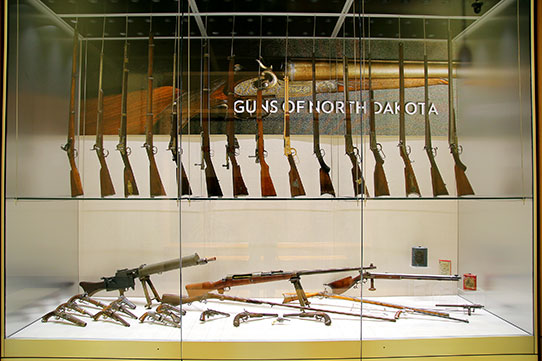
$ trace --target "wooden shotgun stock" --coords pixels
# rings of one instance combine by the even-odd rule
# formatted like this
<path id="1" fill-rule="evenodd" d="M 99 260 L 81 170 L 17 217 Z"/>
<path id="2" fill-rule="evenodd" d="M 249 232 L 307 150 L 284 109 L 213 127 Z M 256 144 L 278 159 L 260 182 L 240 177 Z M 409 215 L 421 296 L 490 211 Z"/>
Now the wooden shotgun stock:
<path id="1" fill-rule="evenodd" d="M 76 93 L 77 71 L 78 46 L 79 42 L 78 34 L 78 22 L 76 22 L 74 30 L 72 61 L 72 70 L 71 83 L 69 112 L 68 130 L 67 143 L 61 147 L 67 154 L 70 166 L 70 182 L 71 196 L 75 197 L 83 195 L 83 189 L 80 175 L 75 160 L 76 155 L 75 146 L 75 97 Z"/>

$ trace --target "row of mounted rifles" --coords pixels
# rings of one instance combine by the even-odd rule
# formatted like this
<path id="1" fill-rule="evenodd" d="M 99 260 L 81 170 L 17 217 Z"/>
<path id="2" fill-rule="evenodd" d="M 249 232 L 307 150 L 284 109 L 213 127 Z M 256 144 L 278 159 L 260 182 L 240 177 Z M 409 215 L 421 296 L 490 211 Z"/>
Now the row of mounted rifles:
<path id="1" fill-rule="evenodd" d="M 207 197 L 222 197 L 223 193 L 213 165 L 210 145 L 209 64 L 208 41 L 204 46 L 203 64 L 202 117 L 201 169 L 205 171 Z M 255 157 L 261 168 L 261 197 L 277 196 L 265 157 L 262 114 L 262 91 L 276 85 L 276 77 L 270 68 L 266 68 L 259 58 L 259 73 L 255 82 L 256 92 L 257 145 Z M 230 56 L 227 85 L 224 92 L 227 97 L 226 127 L 227 139 L 227 169 L 232 168 L 233 188 L 234 197 L 249 195 L 236 159 L 238 144 L 235 134 L 234 113 L 235 55 Z M 146 140 L 144 144 L 149 160 L 150 197 L 166 196 L 155 160 L 157 149 L 153 144 L 153 34 L 149 34 L 148 59 L 147 111 L 145 128 Z M 455 162 L 454 166 L 457 196 L 475 195 L 473 189 L 465 173 L 466 167 L 459 158 L 463 148 L 458 144 L 454 109 L 453 88 L 452 43 L 450 35 L 448 39 L 449 148 Z M 128 48 L 127 41 L 124 48 L 121 107 L 121 117 L 119 133 L 119 143 L 116 148 L 120 152 L 124 165 L 124 197 L 140 195 L 129 160 L 130 150 L 126 141 L 127 113 Z M 399 78 L 400 100 L 399 127 L 399 151 L 404 163 L 405 185 L 406 196 L 421 194 L 409 155 L 410 149 L 406 142 L 404 106 L 405 102 L 405 83 L 403 45 L 402 41 L 399 45 Z M 71 192 L 72 198 L 83 195 L 81 179 L 75 160 L 75 94 L 77 73 L 78 33 L 76 24 L 74 33 L 70 112 L 67 144 L 61 148 L 67 152 L 71 169 L 70 174 Z M 384 159 L 381 146 L 376 139 L 374 92 L 372 85 L 371 57 L 369 53 L 368 68 L 370 147 L 376 162 L 374 173 L 374 193 L 376 197 L 390 195 L 384 168 Z M 102 39 L 99 70 L 99 85 L 96 142 L 92 149 L 96 151 L 100 164 L 100 185 L 102 197 L 114 195 L 115 191 L 106 161 L 109 152 L 103 147 L 103 91 L 102 87 L 104 43 Z M 177 57 L 174 53 L 173 69 L 171 137 L 168 148 L 172 153 L 177 169 L 177 181 L 181 195 L 191 195 L 192 191 L 186 172 L 180 159 L 178 118 L 180 114 L 180 101 L 177 101 L 176 86 Z M 352 139 L 352 125 L 350 107 L 345 106 L 345 151 L 352 164 L 352 180 L 354 196 L 370 196 L 362 174 L 360 154 Z M 289 178 L 291 197 L 306 195 L 294 158 L 296 151 L 291 147 L 289 109 L 284 110 L 284 153 L 290 165 Z M 313 113 L 313 151 L 319 163 L 320 194 L 336 195 L 330 176 L 330 168 L 324 160 L 324 153 L 320 146 L 318 111 Z M 429 159 L 433 196 L 445 196 L 449 194 L 436 163 L 436 148 L 432 147 L 429 112 L 425 111 L 425 150 Z M 343 56 L 343 87 L 345 104 L 349 104 L 349 89 L 348 58 Z M 424 51 L 424 72 L 425 104 L 429 104 L 428 64 L 426 51 Z M 316 104 L 316 74 L 315 55 L 313 50 L 312 65 L 312 102 Z M 285 72 L 284 81 L 284 103 L 288 104 L 289 77 Z"/>

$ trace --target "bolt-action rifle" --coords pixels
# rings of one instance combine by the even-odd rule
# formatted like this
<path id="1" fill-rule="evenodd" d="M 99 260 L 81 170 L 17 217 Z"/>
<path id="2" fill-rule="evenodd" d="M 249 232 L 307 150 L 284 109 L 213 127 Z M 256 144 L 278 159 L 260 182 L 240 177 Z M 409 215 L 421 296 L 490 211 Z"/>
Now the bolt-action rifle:
<path id="1" fill-rule="evenodd" d="M 455 163 L 454 167 L 457 192 L 457 196 L 474 195 L 474 191 L 465 173 L 467 166 L 460 160 L 459 156 L 462 152 L 463 148 L 458 143 L 455 114 L 454 105 L 453 76 L 453 54 L 450 25 L 448 21 L 448 78 L 449 76 L 448 87 L 449 115 L 449 131 L 448 138 L 450 151 L 453 157 Z"/>
<path id="2" fill-rule="evenodd" d="M 109 152 L 103 148 L 103 101 L 104 95 L 102 82 L 103 80 L 103 73 L 104 39 L 102 38 L 99 67 L 99 75 L 97 108 L 96 137 L 96 141 L 92 149 L 96 151 L 100 165 L 100 179 L 101 197 L 109 196 L 115 194 L 114 188 L 106 161 L 106 157 L 108 156 Z M 104 18 L 103 33 L 105 33 L 105 24 L 106 20 Z"/>
<path id="3" fill-rule="evenodd" d="M 369 194 L 361 170 L 358 160 L 359 154 L 359 149 L 353 145 L 351 115 L 350 108 L 348 79 L 348 60 L 345 55 L 343 58 L 343 76 L 344 92 L 345 120 L 345 151 L 352 164 L 352 177 L 355 197 L 363 193 L 368 196 Z"/>
<path id="4" fill-rule="evenodd" d="M 67 143 L 61 147 L 67 154 L 70 166 L 70 176 L 71 196 L 75 197 L 83 195 L 83 191 L 81 179 L 75 160 L 76 155 L 75 144 L 75 99 L 77 75 L 77 69 L 78 47 L 79 42 L 78 35 L 78 22 L 76 22 L 74 30 L 72 62 L 71 90 L 70 91 L 70 104 L 69 106 L 70 110 L 68 126 L 68 130 Z"/>
<path id="5" fill-rule="evenodd" d="M 410 147 L 406 143 L 405 118 L 405 98 L 404 75 L 404 45 L 401 41 L 399 44 L 399 77 L 400 81 L 399 96 L 400 100 L 399 119 L 399 144 L 398 144 L 400 155 L 404 162 L 405 188 L 407 196 L 414 194 L 421 196 L 419 188 L 409 155 L 411 151 Z"/>
<path id="6" fill-rule="evenodd" d="M 146 150 L 149 161 L 150 189 L 150 197 L 161 196 L 165 196 L 166 194 L 158 170 L 155 158 L 155 154 L 157 153 L 157 149 L 153 144 L 153 107 L 152 103 L 153 99 L 153 68 L 154 50 L 153 35 L 151 31 L 149 35 L 148 54 L 148 73 L 147 80 L 148 78 L 147 99 L 147 109 L 145 129 L 146 140 L 143 146 Z"/>
<path id="7" fill-rule="evenodd" d="M 121 116 L 119 132 L 119 142 L 115 148 L 120 152 L 124 165 L 124 191 L 125 197 L 135 195 L 139 195 L 139 193 L 136 182 L 130 162 L 129 157 L 131 150 L 127 145 L 127 107 L 128 85 L 128 76 L 129 72 L 128 67 L 128 42 L 126 41 L 124 45 L 123 71 L 122 78 L 121 103 Z"/>
<path id="8" fill-rule="evenodd" d="M 98 292 L 103 290 L 108 291 L 119 291 L 121 295 L 130 288 L 135 289 L 135 280 L 139 279 L 141 283 L 147 303 L 145 307 L 150 308 L 153 298 L 160 303 L 160 298 L 150 278 L 151 275 L 157 274 L 177 269 L 199 265 L 207 264 L 208 262 L 216 260 L 216 258 L 200 258 L 197 252 L 193 255 L 154 264 L 148 265 L 144 265 L 131 269 L 122 269 L 117 271 L 113 277 L 102 277 L 102 281 L 96 282 L 90 282 L 82 281 L 79 284 L 88 296 L 91 296 Z M 148 291 L 147 284 L 150 288 L 154 296 L 152 299 Z"/>
<path id="9" fill-rule="evenodd" d="M 313 108 L 312 112 L 313 116 L 313 151 L 320 165 L 319 177 L 320 181 L 320 194 L 329 194 L 335 197 L 335 193 L 330 176 L 330 167 L 325 163 L 324 156 L 324 152 L 320 145 L 319 113 Z M 313 45 L 312 72 L 313 77 L 312 82 L 312 93 L 313 107 L 317 107 L 316 106 L 317 101 L 316 98 L 317 90 L 316 92 L 315 65 L 315 60 L 314 43 Z"/>
<path id="10" fill-rule="evenodd" d="M 461 279 L 461 276 L 457 275 L 441 275 L 419 274 L 382 273 L 377 273 L 368 271 L 364 271 L 355 277 L 349 276 L 326 284 L 331 290 L 332 294 L 341 294 L 345 292 L 356 285 L 361 281 L 370 280 L 370 285 L 369 290 L 372 291 L 376 290 L 375 285 L 375 279 L 400 280 L 406 279 L 415 280 L 449 281 L 457 281 Z"/>

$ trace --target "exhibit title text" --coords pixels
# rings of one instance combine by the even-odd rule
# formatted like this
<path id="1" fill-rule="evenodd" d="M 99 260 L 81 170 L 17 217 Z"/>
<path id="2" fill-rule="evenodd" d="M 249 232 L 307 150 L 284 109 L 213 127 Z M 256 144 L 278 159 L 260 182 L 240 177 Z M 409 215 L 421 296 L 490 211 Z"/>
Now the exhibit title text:
<path id="1" fill-rule="evenodd" d="M 314 103 L 312 101 L 300 100 L 295 101 L 289 100 L 289 113 L 313 112 L 329 114 L 332 113 L 345 113 L 345 102 L 340 100 L 334 101 L 327 100 Z M 383 102 L 374 101 L 375 110 L 375 114 L 399 114 L 400 110 L 400 102 Z M 256 111 L 256 100 L 237 100 L 234 104 L 234 109 L 235 113 L 245 113 L 254 114 Z M 409 115 L 419 114 L 424 115 L 427 108 L 425 102 L 406 102 L 404 108 L 405 113 Z M 284 101 L 280 104 L 276 98 L 271 100 L 266 100 L 262 102 L 262 110 L 266 113 L 277 113 L 279 110 L 284 111 Z M 367 114 L 370 109 L 369 102 L 349 101 L 350 112 L 353 114 Z M 429 114 L 439 115 L 438 111 L 434 103 L 430 103 L 428 108 Z"/>

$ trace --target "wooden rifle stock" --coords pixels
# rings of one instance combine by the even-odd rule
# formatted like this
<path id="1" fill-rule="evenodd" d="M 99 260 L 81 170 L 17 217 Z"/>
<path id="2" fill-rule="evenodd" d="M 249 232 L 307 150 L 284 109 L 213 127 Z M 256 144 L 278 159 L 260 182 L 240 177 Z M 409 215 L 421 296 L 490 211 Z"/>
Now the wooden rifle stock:
<path id="1" fill-rule="evenodd" d="M 374 191 L 376 197 L 390 195 L 390 193 L 387 180 L 383 166 L 384 162 L 381 149 L 381 145 L 377 142 L 376 137 L 375 111 L 374 106 L 374 92 L 371 88 L 369 91 L 369 98 L 370 112 L 369 116 L 370 132 L 370 148 L 375 158 L 374 181 Z M 371 61 L 369 58 L 369 70 L 371 67 Z M 371 85 L 371 77 L 369 77 L 369 82 Z"/>
<path id="2" fill-rule="evenodd" d="M 454 105 L 453 78 L 453 55 L 451 35 L 450 27 L 450 23 L 448 23 L 448 73 L 449 79 L 448 83 L 449 109 L 449 147 L 455 163 L 454 168 L 457 192 L 457 196 L 474 195 L 474 191 L 465 173 L 467 168 L 465 164 L 462 163 L 459 157 L 462 151 L 462 147 L 458 144 L 456 124 Z"/>
<path id="3" fill-rule="evenodd" d="M 272 196 L 276 196 L 276 192 L 271 178 L 268 165 L 265 160 L 265 154 L 263 132 L 262 107 L 262 89 L 261 78 L 258 81 L 258 86 L 256 102 L 256 111 L 258 132 L 257 135 L 257 140 L 256 161 L 260 163 L 261 171 L 260 173 L 261 177 L 261 194 L 263 197 Z"/>
<path id="4" fill-rule="evenodd" d="M 119 142 L 116 148 L 120 153 L 124 164 L 124 193 L 125 197 L 135 195 L 139 195 L 139 193 L 135 178 L 129 159 L 130 149 L 127 145 L 127 110 L 128 76 L 129 72 L 128 67 L 128 44 L 126 40 L 124 47 L 123 71 L 122 78 L 121 103 L 121 116 L 119 132 Z"/>
<path id="5" fill-rule="evenodd" d="M 201 148 L 203 161 L 205 165 L 205 169 L 207 192 L 208 197 L 222 197 L 223 195 L 211 158 L 210 141 L 210 132 L 209 125 L 210 119 L 209 90 L 209 61 L 208 42 L 206 42 L 204 46 L 203 65 L 203 89 L 202 93 L 203 97 L 202 102 L 202 146 Z"/>
<path id="6" fill-rule="evenodd" d="M 424 84 L 425 100 L 424 98 L 425 106 L 425 144 L 424 148 L 427 154 L 430 164 L 430 170 L 432 185 L 433 196 L 435 197 L 443 195 L 449 195 L 435 160 L 436 152 L 437 148 L 432 148 L 430 123 L 429 114 L 429 93 L 428 70 L 427 54 L 424 54 Z"/>
<path id="7" fill-rule="evenodd" d="M 345 115 L 345 151 L 352 164 L 352 177 L 355 197 L 364 193 L 367 197 L 369 194 L 358 161 L 359 150 L 353 145 L 351 116 L 350 111 L 349 95 L 348 76 L 348 61 L 345 55 L 343 58 L 343 73 L 344 93 Z"/>
<path id="8" fill-rule="evenodd" d="M 102 38 L 102 44 L 100 56 L 99 71 L 99 82 L 98 89 L 97 120 L 96 124 L 97 128 L 96 133 L 96 141 L 92 149 L 96 151 L 100 165 L 100 179 L 101 197 L 109 196 L 115 194 L 114 188 L 105 158 L 108 156 L 109 152 L 104 150 L 103 145 L 103 97 L 104 97 L 102 84 L 103 80 L 103 68 L 104 46 L 104 41 Z M 105 33 L 105 18 L 103 28 Z"/>
<path id="9" fill-rule="evenodd" d="M 153 34 L 149 33 L 148 58 L 148 73 L 147 80 L 148 78 L 147 99 L 147 111 L 145 129 L 146 137 L 146 141 L 143 146 L 146 150 L 149 161 L 150 189 L 150 197 L 160 196 L 164 196 L 166 195 L 156 163 L 155 156 L 157 150 L 153 143 L 153 108 L 152 104 L 153 98 L 153 63 L 154 51 Z"/>
<path id="10" fill-rule="evenodd" d="M 235 81 L 235 55 L 231 54 L 228 73 L 228 81 L 226 89 L 227 103 L 226 124 L 227 140 L 226 151 L 227 155 L 225 167 L 229 168 L 230 162 L 232 169 L 233 193 L 234 197 L 248 195 L 248 190 L 243 180 L 241 170 L 236 158 L 236 151 L 239 147 L 238 143 L 235 137 L 235 126 L 234 107 L 235 95 L 234 91 Z"/>
<path id="11" fill-rule="evenodd" d="M 399 146 L 400 155 L 404 163 L 405 187 L 406 195 L 416 194 L 421 197 L 421 195 L 415 174 L 412 165 L 412 163 L 409 157 L 410 149 L 406 144 L 405 119 L 405 112 L 404 108 L 405 104 L 404 70 L 404 60 L 403 49 L 404 45 L 401 41 L 399 44 L 399 72 L 400 86 L 399 90 L 400 94 L 399 127 L 400 134 L 398 148 Z"/>
<path id="12" fill-rule="evenodd" d="M 294 148 L 291 148 L 290 139 L 290 130 L 289 107 L 289 101 L 288 88 L 289 84 L 287 75 L 284 79 L 285 96 L 284 99 L 285 108 L 284 111 L 284 153 L 287 157 L 290 167 L 289 176 L 290 192 L 292 197 L 301 196 L 306 195 L 293 155 L 297 153 Z"/>
<path id="13" fill-rule="evenodd" d="M 80 175 L 75 160 L 76 155 L 75 146 L 75 99 L 77 76 L 77 69 L 78 47 L 79 42 L 78 35 L 78 22 L 76 22 L 74 31 L 72 61 L 72 70 L 71 83 L 69 112 L 68 130 L 67 143 L 61 147 L 67 154 L 70 166 L 70 182 L 71 196 L 75 197 L 83 195 L 83 189 Z"/>
<path id="14" fill-rule="evenodd" d="M 320 194 L 328 194 L 335 196 L 334 188 L 330 176 L 330 167 L 325 163 L 323 151 L 320 145 L 319 118 L 319 114 L 316 108 L 316 93 L 315 66 L 315 55 L 313 51 L 312 66 L 312 73 L 313 77 L 312 82 L 312 93 L 313 107 L 312 111 L 313 117 L 313 151 L 320 165 L 319 175 L 320 185 Z"/>

